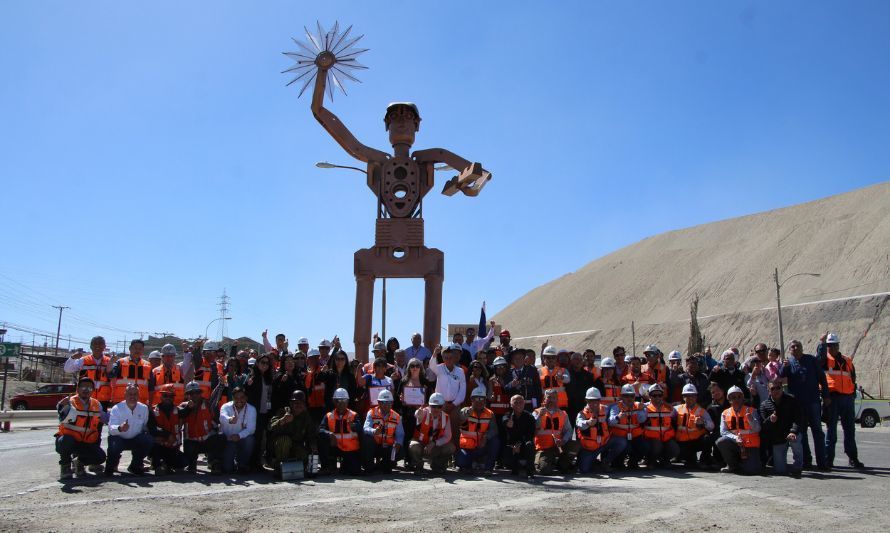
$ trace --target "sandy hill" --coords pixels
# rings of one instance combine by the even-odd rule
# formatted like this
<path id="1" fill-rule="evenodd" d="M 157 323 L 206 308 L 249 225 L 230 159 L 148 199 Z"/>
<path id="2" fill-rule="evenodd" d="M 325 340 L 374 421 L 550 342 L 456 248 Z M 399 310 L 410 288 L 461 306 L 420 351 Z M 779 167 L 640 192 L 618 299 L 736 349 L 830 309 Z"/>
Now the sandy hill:
<path id="1" fill-rule="evenodd" d="M 781 286 L 785 339 L 799 338 L 811 353 L 820 334 L 829 329 L 841 335 L 843 353 L 854 353 L 864 387 L 877 393 L 880 373 L 885 394 L 890 395 L 890 365 L 883 369 L 883 362 L 890 353 L 890 309 L 885 309 L 890 289 L 890 182 L 803 204 L 665 233 L 644 240 L 593 261 L 577 271 L 565 275 L 527 293 L 493 317 L 511 330 L 519 345 L 539 347 L 548 337 L 555 346 L 571 348 L 591 347 L 600 352 L 610 352 L 617 343 L 631 349 L 631 321 L 635 322 L 637 353 L 647 343 L 657 343 L 665 352 L 669 349 L 685 350 L 688 338 L 690 302 L 698 295 L 701 330 L 715 353 L 735 344 L 747 353 L 758 340 L 774 346 L 779 344 L 776 324 L 774 270 L 778 266 L 780 279 L 802 272 L 820 273 L 820 277 L 798 276 Z"/>

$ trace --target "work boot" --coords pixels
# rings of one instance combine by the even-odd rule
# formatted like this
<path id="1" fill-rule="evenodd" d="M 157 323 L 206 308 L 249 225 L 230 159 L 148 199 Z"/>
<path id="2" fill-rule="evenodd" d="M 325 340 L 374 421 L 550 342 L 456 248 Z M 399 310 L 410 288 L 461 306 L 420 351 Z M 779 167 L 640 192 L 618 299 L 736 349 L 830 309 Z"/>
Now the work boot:
<path id="1" fill-rule="evenodd" d="M 144 476 L 145 472 L 144 468 L 142 464 L 132 464 L 128 466 L 127 471 L 133 475 L 138 476 Z"/>
<path id="2" fill-rule="evenodd" d="M 857 459 L 859 458 L 850 458 L 849 462 L 849 466 L 858 469 L 864 469 L 866 468 L 864 464 Z"/>
<path id="3" fill-rule="evenodd" d="M 68 480 L 73 478 L 74 476 L 71 464 L 67 463 L 68 464 L 60 464 L 60 475 L 59 480 Z"/>
<path id="4" fill-rule="evenodd" d="M 73 462 L 74 466 L 74 470 L 77 477 L 82 477 L 86 476 L 86 470 L 84 465 L 78 460 L 77 460 Z"/>
<path id="5" fill-rule="evenodd" d="M 107 463 L 104 469 L 103 474 L 105 477 L 112 477 L 117 470 L 117 464 Z"/>
<path id="6" fill-rule="evenodd" d="M 87 468 L 88 471 L 94 474 L 100 474 L 103 472 L 104 468 L 102 464 L 92 464 L 94 465 L 89 465 Z"/>

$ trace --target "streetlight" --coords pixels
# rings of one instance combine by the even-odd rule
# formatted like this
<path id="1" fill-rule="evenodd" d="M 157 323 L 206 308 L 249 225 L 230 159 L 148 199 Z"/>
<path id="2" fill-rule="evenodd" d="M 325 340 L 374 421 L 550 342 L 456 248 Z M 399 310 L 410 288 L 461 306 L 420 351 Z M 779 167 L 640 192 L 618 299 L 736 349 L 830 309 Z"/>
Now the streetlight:
<path id="1" fill-rule="evenodd" d="M 780 289 L 782 285 L 792 278 L 799 276 L 805 276 L 820 277 L 820 273 L 809 273 L 807 272 L 794 274 L 786 278 L 780 282 L 779 279 L 778 269 L 776 266 L 774 273 L 774 280 L 776 285 L 777 305 L 778 326 L 780 339 L 780 348 L 781 354 L 784 358 L 784 352 L 785 348 L 784 341 L 783 323 L 782 318 L 781 308 Z"/>
<path id="2" fill-rule="evenodd" d="M 213 320 L 209 323 L 205 329 L 205 334 L 204 338 L 208 338 L 208 332 L 210 325 L 211 325 L 215 322 L 221 320 L 230 320 L 233 318 L 231 317 L 220 317 Z"/>

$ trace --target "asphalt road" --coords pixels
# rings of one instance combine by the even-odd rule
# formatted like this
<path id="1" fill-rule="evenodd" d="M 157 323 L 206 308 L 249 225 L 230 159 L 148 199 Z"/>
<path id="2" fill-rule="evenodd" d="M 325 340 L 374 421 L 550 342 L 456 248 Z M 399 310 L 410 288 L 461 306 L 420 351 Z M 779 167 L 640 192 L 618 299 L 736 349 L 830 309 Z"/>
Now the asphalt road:
<path id="1" fill-rule="evenodd" d="M 890 527 L 887 495 L 890 483 L 890 425 L 869 430 L 856 430 L 861 459 L 870 468 L 861 472 L 838 466 L 831 474 L 805 473 L 803 480 L 766 476 L 747 477 L 709 472 L 655 471 L 588 477 L 539 477 L 533 484 L 499 475 L 489 479 L 463 478 L 455 474 L 439 478 L 416 479 L 400 472 L 388 479 L 377 477 L 350 479 L 321 478 L 303 482 L 273 482 L 270 476 L 257 475 L 245 478 L 212 477 L 207 475 L 154 478 L 124 476 L 105 481 L 97 478 L 58 483 L 58 466 L 50 429 L 20 430 L 0 435 L 0 531 L 130 530 L 137 527 L 153 530 L 183 531 L 282 530 L 377 530 L 381 529 L 439 531 L 539 529 L 633 531 L 809 531 L 817 527 L 834 531 L 887 531 Z M 839 444 L 836 465 L 847 463 Z"/>

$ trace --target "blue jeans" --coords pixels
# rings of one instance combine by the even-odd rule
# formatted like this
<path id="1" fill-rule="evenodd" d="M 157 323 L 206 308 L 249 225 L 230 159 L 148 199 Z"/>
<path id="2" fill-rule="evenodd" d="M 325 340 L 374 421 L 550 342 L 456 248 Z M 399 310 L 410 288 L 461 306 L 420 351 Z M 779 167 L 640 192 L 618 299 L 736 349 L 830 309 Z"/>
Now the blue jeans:
<path id="1" fill-rule="evenodd" d="M 153 438 L 148 433 L 143 433 L 129 439 L 125 439 L 116 435 L 109 435 L 108 439 L 106 467 L 112 470 L 116 469 L 120 460 L 123 451 L 128 450 L 132 452 L 132 461 L 129 465 L 137 469 L 141 469 L 144 458 L 150 453 L 154 444 Z"/>
<path id="2" fill-rule="evenodd" d="M 254 447 L 254 435 L 250 435 L 235 442 L 231 441 L 227 438 L 223 452 L 223 472 L 230 473 L 234 472 L 236 457 L 239 468 L 245 468 L 250 466 L 251 457 Z"/>
<path id="3" fill-rule="evenodd" d="M 81 464 L 86 465 L 92 465 L 105 463 L 106 458 L 106 454 L 101 448 L 99 442 L 91 443 L 76 442 L 75 438 L 69 435 L 63 435 L 56 438 L 56 450 L 60 457 L 59 465 L 70 465 L 72 461 L 72 456 L 76 456 Z"/>
<path id="4" fill-rule="evenodd" d="M 612 461 L 626 450 L 628 441 L 623 438 L 612 437 L 606 443 L 596 450 L 587 450 L 582 448 L 579 452 L 578 459 L 578 469 L 579 473 L 587 473 L 591 472 L 594 461 L 599 455 L 601 464 L 610 464 Z"/>
<path id="5" fill-rule="evenodd" d="M 831 466 L 834 460 L 837 437 L 837 423 L 839 417 L 844 433 L 843 445 L 845 454 L 852 460 L 858 460 L 858 452 L 855 437 L 855 395 L 831 394 L 831 404 L 828 408 L 828 426 L 825 444 L 826 450 L 826 464 Z"/>
<path id="6" fill-rule="evenodd" d="M 484 446 L 471 450 L 459 449 L 456 455 L 455 462 L 459 468 L 471 468 L 473 463 L 479 461 L 483 461 L 485 470 L 492 470 L 494 466 L 500 447 L 500 442 L 497 436 L 487 438 Z"/>
<path id="7" fill-rule="evenodd" d="M 756 474 L 760 473 L 761 468 L 759 447 L 754 447 L 746 448 L 747 457 L 742 460 L 741 453 L 741 447 L 735 439 L 724 436 L 717 440 L 716 445 L 721 454 L 726 465 L 733 470 L 740 469 L 747 474 Z"/>
<path id="8" fill-rule="evenodd" d="M 648 444 L 641 434 L 639 437 L 635 437 L 631 441 L 627 441 L 626 437 L 616 436 L 611 436 L 609 440 L 624 440 L 625 444 L 624 449 L 618 454 L 613 462 L 616 461 L 623 462 L 625 457 L 629 457 L 629 462 L 632 464 L 636 464 L 648 454 L 649 449 Z"/>
<path id="9" fill-rule="evenodd" d="M 825 466 L 825 436 L 822 428 L 821 417 L 821 411 L 822 407 L 820 401 L 816 401 L 809 403 L 801 403 L 801 407 L 804 417 L 804 425 L 801 429 L 800 437 L 802 441 L 805 462 L 811 463 L 813 458 L 808 441 L 807 428 L 812 431 L 815 450 L 816 465 L 820 467 Z"/>
<path id="10" fill-rule="evenodd" d="M 790 448 L 792 452 L 793 463 L 791 467 L 791 471 L 798 472 L 802 471 L 803 461 L 803 451 L 800 438 L 795 441 L 772 445 L 773 463 L 774 473 L 778 475 L 784 475 L 787 471 L 787 450 Z"/>

